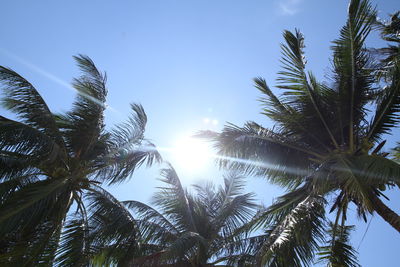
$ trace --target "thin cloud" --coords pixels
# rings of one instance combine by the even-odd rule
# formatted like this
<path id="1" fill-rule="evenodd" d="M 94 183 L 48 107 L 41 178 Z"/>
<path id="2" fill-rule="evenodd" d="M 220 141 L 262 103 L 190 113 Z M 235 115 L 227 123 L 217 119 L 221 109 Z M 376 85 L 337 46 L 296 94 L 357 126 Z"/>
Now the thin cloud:
<path id="1" fill-rule="evenodd" d="M 282 0 L 278 2 L 279 12 L 283 15 L 287 15 L 291 16 L 297 14 L 300 10 L 300 5 L 302 1 L 303 0 Z"/>

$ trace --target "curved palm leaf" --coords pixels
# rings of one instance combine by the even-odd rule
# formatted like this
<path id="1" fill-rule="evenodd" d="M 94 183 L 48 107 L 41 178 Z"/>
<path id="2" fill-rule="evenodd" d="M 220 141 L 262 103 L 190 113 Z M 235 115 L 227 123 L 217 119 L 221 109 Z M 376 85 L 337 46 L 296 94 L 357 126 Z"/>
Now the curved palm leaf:
<path id="1" fill-rule="evenodd" d="M 56 125 L 54 118 L 47 105 L 35 88 L 30 83 L 17 73 L 10 69 L 0 66 L 0 82 L 3 84 L 2 89 L 5 95 L 1 101 L 4 107 L 17 114 L 24 124 L 29 125 L 38 130 L 43 131 L 46 135 L 50 137 L 61 147 L 63 147 L 63 140 Z"/>
<path id="2" fill-rule="evenodd" d="M 357 261 L 357 253 L 354 248 L 349 245 L 349 240 L 350 232 L 353 230 L 354 226 L 338 226 L 334 227 L 332 223 L 328 232 L 332 237 L 332 239 L 328 241 L 329 246 L 324 246 L 320 248 L 319 257 L 319 262 L 326 262 L 328 267 L 357 267 L 361 266 Z M 335 231 L 340 233 L 335 235 Z"/>

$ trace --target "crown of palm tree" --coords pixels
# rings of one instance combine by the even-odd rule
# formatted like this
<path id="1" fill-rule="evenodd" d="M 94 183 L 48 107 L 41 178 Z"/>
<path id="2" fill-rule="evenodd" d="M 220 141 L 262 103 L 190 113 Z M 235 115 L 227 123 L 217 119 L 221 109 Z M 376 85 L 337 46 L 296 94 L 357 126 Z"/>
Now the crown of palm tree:
<path id="1" fill-rule="evenodd" d="M 79 54 L 75 59 L 83 75 L 73 81 L 73 87 L 77 90 L 78 94 L 71 111 L 64 114 L 53 114 L 43 99 L 33 85 L 11 69 L 0 67 L 0 81 L 4 96 L 1 100 L 4 107 L 16 115 L 17 121 L 0 116 L 0 232 L 1 252 L 0 263 L 5 264 L 11 263 L 22 266 L 56 262 L 64 266 L 76 266 L 86 261 L 85 239 L 88 231 L 86 206 L 91 203 L 83 200 L 94 192 L 101 194 L 100 185 L 104 183 L 113 184 L 122 182 L 130 176 L 136 168 L 144 163 L 151 164 L 155 161 L 160 161 L 160 157 L 153 145 L 144 138 L 144 133 L 147 117 L 141 105 L 131 104 L 132 113 L 128 121 L 111 130 L 105 128 L 103 116 L 107 92 L 106 85 L 106 76 L 99 71 L 88 57 Z"/>
<path id="2" fill-rule="evenodd" d="M 386 157 L 387 153 L 380 152 L 385 142 L 384 138 L 399 122 L 400 100 L 400 62 L 394 60 L 385 83 L 379 82 L 375 75 L 378 67 L 375 63 L 373 54 L 365 48 L 365 41 L 372 28 L 375 18 L 375 11 L 367 0 L 352 0 L 349 5 L 347 22 L 340 32 L 339 38 L 333 42 L 332 75 L 329 83 L 318 82 L 314 75 L 306 70 L 303 35 L 297 30 L 293 33 L 286 30 L 283 35 L 286 42 L 281 47 L 283 56 L 281 61 L 283 70 L 278 73 L 278 88 L 283 92 L 281 96 L 276 96 L 262 78 L 255 78 L 255 85 L 262 92 L 263 113 L 275 123 L 273 129 L 267 129 L 254 122 L 247 122 L 243 128 L 230 124 L 219 133 L 202 133 L 214 140 L 221 157 L 220 164 L 224 167 L 266 177 L 269 181 L 287 188 L 289 193 L 279 198 L 274 205 L 259 214 L 251 225 L 256 226 L 266 226 L 268 241 L 258 247 L 258 264 L 269 266 L 294 266 L 309 265 L 313 260 L 314 252 L 318 247 L 318 243 L 323 242 L 323 233 L 325 228 L 324 209 L 327 204 L 326 197 L 333 196 L 331 211 L 336 211 L 336 219 L 333 225 L 330 257 L 325 254 L 324 259 L 333 259 L 336 252 L 332 252 L 337 244 L 341 244 L 342 257 L 351 257 L 355 255 L 353 250 L 342 245 L 347 242 L 345 236 L 349 229 L 345 225 L 347 208 L 350 203 L 354 203 L 360 216 L 366 218 L 366 214 L 375 211 L 400 232 L 400 218 L 379 199 L 386 187 L 400 186 L 400 166 Z M 355 266 L 356 262 L 350 258 L 342 262 L 346 266 Z"/>
<path id="3" fill-rule="evenodd" d="M 138 201 L 123 201 L 121 206 L 115 206 L 119 213 L 109 213 L 113 209 L 102 210 L 94 209 L 92 219 L 96 221 L 92 234 L 94 238 L 92 245 L 96 248 L 97 254 L 92 261 L 102 266 L 113 264 L 132 266 L 199 266 L 235 266 L 239 263 L 243 265 L 254 257 L 247 246 L 257 237 L 249 237 L 249 233 L 243 230 L 245 225 L 255 213 L 256 206 L 253 200 L 254 195 L 250 193 L 243 194 L 243 177 L 233 174 L 226 175 L 224 179 L 224 184 L 217 189 L 210 183 L 194 186 L 194 191 L 189 191 L 183 188 L 174 169 L 170 167 L 162 171 L 164 186 L 160 187 L 158 192 L 153 197 L 154 208 Z M 121 224 L 115 224 L 115 218 L 128 218 Z M 139 235 L 131 238 L 132 233 L 139 233 Z M 133 211 L 131 216 L 128 210 Z M 116 237 L 124 237 L 122 240 Z"/>

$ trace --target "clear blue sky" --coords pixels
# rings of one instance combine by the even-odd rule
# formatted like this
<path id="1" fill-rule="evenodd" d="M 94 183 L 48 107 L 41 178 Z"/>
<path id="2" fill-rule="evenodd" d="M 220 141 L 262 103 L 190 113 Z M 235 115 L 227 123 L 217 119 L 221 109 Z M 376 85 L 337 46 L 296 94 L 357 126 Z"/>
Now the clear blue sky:
<path id="1" fill-rule="evenodd" d="M 264 76 L 272 87 L 275 83 L 276 73 L 279 69 L 280 47 L 283 29 L 293 30 L 297 26 L 305 35 L 308 66 L 320 79 L 328 71 L 331 42 L 337 35 L 346 18 L 347 0 L 317 1 L 313 0 L 203 0 L 81 1 L 15 1 L 3 1 L 0 13 L 3 22 L 0 28 L 0 65 L 11 67 L 33 83 L 46 100 L 53 111 L 65 111 L 69 109 L 75 93 L 64 86 L 78 73 L 71 56 L 80 53 L 90 56 L 101 70 L 107 70 L 109 94 L 108 99 L 107 124 L 111 125 L 124 120 L 129 111 L 129 102 L 140 102 L 150 117 L 146 136 L 161 147 L 171 147 L 181 135 L 203 129 L 219 130 L 226 121 L 241 125 L 247 120 L 254 120 L 267 126 L 271 126 L 270 122 L 259 114 L 260 106 L 256 99 L 260 96 L 252 84 L 252 77 Z M 359 251 L 361 264 L 368 267 L 387 266 L 398 266 L 399 234 L 375 215 Z M 157 184 L 158 167 L 146 170 L 139 170 L 129 183 L 110 189 L 118 198 L 148 201 Z M 188 185 L 201 177 L 219 182 L 221 173 L 214 167 L 190 173 L 179 167 L 179 163 L 174 162 L 183 182 Z M 267 205 L 280 191 L 260 179 L 250 177 L 248 190 L 254 190 Z M 374 1 L 382 17 L 400 8 L 398 0 Z M 366 228 L 364 223 L 358 222 L 352 241 L 357 248 Z M 400 212 L 398 191 L 391 194 L 391 207 Z M 219 125 L 204 124 L 204 118 L 217 119 Z M 173 161 L 168 153 L 164 153 L 165 159 Z M 377 44 L 376 40 L 370 39 L 370 46 Z"/>

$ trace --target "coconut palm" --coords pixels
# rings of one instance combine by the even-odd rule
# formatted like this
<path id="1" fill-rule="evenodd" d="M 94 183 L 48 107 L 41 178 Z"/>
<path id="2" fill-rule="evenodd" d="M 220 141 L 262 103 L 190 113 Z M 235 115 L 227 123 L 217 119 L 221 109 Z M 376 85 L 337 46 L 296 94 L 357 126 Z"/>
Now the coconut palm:
<path id="1" fill-rule="evenodd" d="M 131 104 L 132 113 L 128 121 L 111 130 L 105 128 L 104 121 L 105 102 L 107 93 L 106 84 L 106 76 L 99 71 L 88 57 L 81 55 L 75 57 L 78 66 L 82 72 L 82 76 L 74 80 L 72 85 L 77 90 L 78 94 L 71 111 L 63 114 L 53 114 L 34 86 L 17 73 L 8 68 L 0 67 L 1 89 L 3 93 L 2 103 L 4 108 L 15 114 L 15 120 L 0 116 L 0 261 L 2 266 L 8 265 L 23 266 L 50 265 L 55 262 L 64 266 L 79 266 L 85 264 L 89 251 L 85 250 L 88 229 L 87 206 L 92 203 L 83 199 L 94 192 L 101 194 L 100 186 L 104 184 L 117 184 L 129 178 L 136 168 L 145 163 L 150 164 L 161 159 L 153 145 L 143 138 L 147 117 L 141 105 Z"/>
<path id="2" fill-rule="evenodd" d="M 256 87 L 262 92 L 263 113 L 275 123 L 273 129 L 267 129 L 254 122 L 248 122 L 242 127 L 229 124 L 219 133 L 202 133 L 214 140 L 219 153 L 223 157 L 220 161 L 221 166 L 265 177 L 271 182 L 287 189 L 288 193 L 281 197 L 270 207 L 258 215 L 253 224 L 266 227 L 269 240 L 258 248 L 258 264 L 270 266 L 296 266 L 307 265 L 313 262 L 313 251 L 317 250 L 326 230 L 324 217 L 326 205 L 331 204 L 330 212 L 336 212 L 336 218 L 333 223 L 332 247 L 339 241 L 345 243 L 345 225 L 348 206 L 354 204 L 360 217 L 365 218 L 367 214 L 376 212 L 396 230 L 400 232 L 400 217 L 381 201 L 385 190 L 400 185 L 400 166 L 386 157 L 387 153 L 381 152 L 386 137 L 399 122 L 400 100 L 400 66 L 397 62 L 392 66 L 386 83 L 378 83 L 375 79 L 374 58 L 365 47 L 365 41 L 372 28 L 375 12 L 367 0 L 352 0 L 349 5 L 347 22 L 341 30 L 339 38 L 333 42 L 333 51 L 332 70 L 329 81 L 325 83 L 318 82 L 315 76 L 306 70 L 306 62 L 303 51 L 304 47 L 304 36 L 297 30 L 293 33 L 286 30 L 283 35 L 286 43 L 281 45 L 283 70 L 279 74 L 277 87 L 284 93 L 277 97 L 262 78 L 255 78 Z M 353 266 L 355 261 L 349 260 L 341 266 Z M 350 257 L 355 254 L 348 249 L 346 255 Z"/>
<path id="3" fill-rule="evenodd" d="M 256 237 L 249 237 L 248 233 L 242 230 L 247 221 L 254 215 L 256 206 L 253 201 L 253 193 L 242 194 L 244 184 L 243 178 L 234 174 L 225 175 L 224 184 L 217 189 L 210 183 L 195 185 L 192 191 L 184 189 L 174 169 L 170 167 L 162 171 L 162 180 L 164 184 L 154 196 L 152 201 L 153 207 L 137 201 L 121 201 L 124 208 L 120 207 L 113 210 L 120 210 L 119 215 L 109 212 L 113 209 L 99 210 L 96 205 L 92 207 L 92 217 L 95 221 L 92 233 L 93 238 L 92 243 L 97 253 L 92 263 L 101 266 L 116 265 L 121 266 L 244 266 L 254 256 L 246 252 L 246 248 L 250 253 L 249 246 Z M 134 239 L 132 233 L 140 233 Z M 118 218 L 119 223 L 115 223 L 115 218 Z"/>

